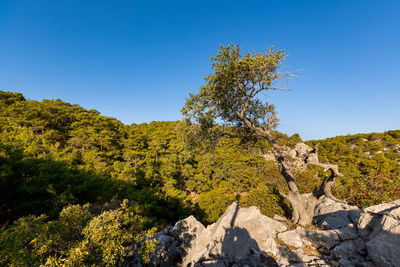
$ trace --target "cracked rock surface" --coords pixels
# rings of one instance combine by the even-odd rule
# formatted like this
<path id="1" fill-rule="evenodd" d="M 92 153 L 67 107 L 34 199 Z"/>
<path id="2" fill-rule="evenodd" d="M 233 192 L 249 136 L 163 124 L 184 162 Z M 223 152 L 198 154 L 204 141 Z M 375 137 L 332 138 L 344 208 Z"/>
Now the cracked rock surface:
<path id="1" fill-rule="evenodd" d="M 150 256 L 150 262 L 144 265 L 137 256 L 132 255 L 126 259 L 122 266 L 126 267 L 131 266 L 227 266 L 233 267 L 246 266 L 368 266 L 400 266 L 400 200 L 369 207 L 364 210 L 345 204 L 336 202 L 328 198 L 323 198 L 317 206 L 315 220 L 318 227 L 310 227 L 294 226 L 289 222 L 278 216 L 272 219 L 261 214 L 257 207 L 240 208 L 236 202 L 229 206 L 217 222 L 205 227 L 192 216 L 180 221 L 160 232 L 154 237 L 159 243 Z M 140 244 L 135 244 L 131 247 L 140 247 Z"/>

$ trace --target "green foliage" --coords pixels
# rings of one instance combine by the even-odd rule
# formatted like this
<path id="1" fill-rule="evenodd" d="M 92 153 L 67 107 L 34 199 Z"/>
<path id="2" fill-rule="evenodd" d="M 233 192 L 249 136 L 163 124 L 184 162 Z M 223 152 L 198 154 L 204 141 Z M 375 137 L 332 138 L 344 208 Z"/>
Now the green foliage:
<path id="1" fill-rule="evenodd" d="M 352 205 L 356 205 L 365 208 L 372 205 L 376 205 L 382 203 L 383 201 L 388 202 L 393 201 L 400 198 L 400 177 L 391 177 L 381 172 L 374 171 L 371 173 L 367 173 L 363 175 L 359 176 L 344 178 L 339 181 L 335 193 L 344 199 L 345 199 Z"/>
<path id="2" fill-rule="evenodd" d="M 240 198 L 240 206 L 246 207 L 255 206 L 259 208 L 262 214 L 272 217 L 276 214 L 289 217 L 291 215 L 291 211 L 288 205 L 281 195 L 277 191 L 276 189 L 270 187 L 263 184 L 260 184 L 259 186 L 252 188 L 245 194 Z"/>
<path id="3" fill-rule="evenodd" d="M 203 221 L 206 223 L 211 223 L 216 221 L 223 213 L 230 204 L 236 199 L 236 195 L 230 186 L 226 181 L 222 181 L 217 187 L 200 195 L 198 202 L 199 207 L 203 210 L 205 217 L 204 215 Z"/>
<path id="4" fill-rule="evenodd" d="M 360 134 L 334 137 L 323 140 L 309 141 L 310 146 L 319 143 L 319 154 L 321 159 L 338 165 L 344 176 L 338 179 L 335 193 L 342 198 L 347 200 L 352 204 L 362 207 L 381 203 L 385 201 L 392 201 L 400 197 L 398 190 L 400 182 L 400 130 L 395 130 L 382 133 Z"/>
<path id="5" fill-rule="evenodd" d="M 245 115 L 249 117 L 254 124 L 261 127 L 266 127 L 271 129 L 277 126 L 277 121 L 274 106 L 267 103 L 259 94 L 260 93 L 267 90 L 276 89 L 277 83 L 282 79 L 286 78 L 287 74 L 280 72 L 279 68 L 282 62 L 287 56 L 284 50 L 279 50 L 275 51 L 273 47 L 269 48 L 266 52 L 254 53 L 256 52 L 242 54 L 239 45 L 230 44 L 226 46 L 221 46 L 216 56 L 211 58 L 213 72 L 205 78 L 206 84 L 201 87 L 199 93 L 195 95 L 191 94 L 182 111 L 183 115 L 195 122 L 200 124 L 204 129 L 211 128 L 214 124 L 218 122 L 222 123 L 226 126 L 233 126 L 245 129 L 243 120 L 241 116 Z M 246 110 L 247 114 L 239 114 L 241 110 Z"/>
<path id="6" fill-rule="evenodd" d="M 145 231 L 143 227 L 144 223 L 143 218 L 133 213 L 126 199 L 118 209 L 105 211 L 96 217 L 89 210 L 89 205 L 82 206 L 78 205 L 69 206 L 63 209 L 58 219 L 53 221 L 47 221 L 45 216 L 38 217 L 34 216 L 24 217 L 20 219 L 12 226 L 1 232 L 0 247 L 0 265 L 17 266 L 114 266 L 121 261 L 131 243 L 145 239 L 155 234 L 155 228 Z M 139 252 L 146 261 L 150 250 L 156 247 L 154 241 L 147 241 Z"/>
<path id="7" fill-rule="evenodd" d="M 274 162 L 265 160 L 260 154 L 268 149 L 266 140 L 243 140 L 222 137 L 210 153 L 201 153 L 187 142 L 190 134 L 202 130 L 199 125 L 190 125 L 180 122 L 155 122 L 140 124 L 124 125 L 115 119 L 102 116 L 97 111 L 89 110 L 57 100 L 45 100 L 41 102 L 27 100 L 19 93 L 0 92 L 0 222 L 3 226 L 0 231 L 0 266 L 37 266 L 41 264 L 51 266 L 65 266 L 110 265 L 120 260 L 128 243 L 144 239 L 144 245 L 139 252 L 144 260 L 148 259 L 149 251 L 156 245 L 147 237 L 154 234 L 154 226 L 163 227 L 191 214 L 206 223 L 213 223 L 237 197 L 242 206 L 256 205 L 267 215 L 279 214 L 288 216 L 290 210 L 274 188 L 284 191 L 286 187 Z M 338 164 L 344 176 L 340 178 L 334 192 L 337 196 L 362 207 L 399 198 L 398 192 L 400 177 L 400 130 L 380 133 L 353 135 L 308 142 L 311 147 L 319 143 L 320 160 Z M 311 168 L 309 172 L 296 174 L 296 182 L 301 192 L 310 192 L 322 177 L 323 173 Z M 292 146 L 302 139 L 297 135 L 289 136 L 276 132 L 272 132 L 277 143 Z M 239 133 L 224 125 L 213 133 Z M 123 199 L 129 199 L 130 204 L 118 205 Z M 250 62 L 239 63 L 238 59 L 237 65 L 244 66 Z"/>

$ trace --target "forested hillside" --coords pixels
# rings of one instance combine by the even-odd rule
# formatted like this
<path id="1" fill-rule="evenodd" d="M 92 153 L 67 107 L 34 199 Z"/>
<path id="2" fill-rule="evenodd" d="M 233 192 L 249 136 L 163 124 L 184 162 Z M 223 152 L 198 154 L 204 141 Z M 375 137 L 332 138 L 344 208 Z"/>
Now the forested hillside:
<path id="1" fill-rule="evenodd" d="M 67 265 L 102 264 L 119 261 L 128 243 L 155 232 L 154 226 L 160 227 L 192 214 L 206 223 L 214 222 L 232 201 L 239 198 L 242 206 L 256 205 L 267 215 L 279 214 L 289 216 L 290 208 L 277 191 L 286 188 L 273 160 L 267 161 L 259 154 L 266 143 L 244 143 L 234 139 L 225 139 L 215 147 L 212 153 L 206 153 L 187 146 L 185 124 L 179 121 L 124 125 L 116 119 L 103 116 L 96 110 L 89 110 L 57 100 L 44 100 L 40 102 L 26 99 L 20 94 L 0 91 L 0 225 L 0 265 L 26 266 L 63 264 Z M 312 146 L 318 145 L 320 160 L 338 164 L 344 176 L 337 180 L 336 196 L 361 207 L 399 198 L 400 178 L 400 129 L 383 133 L 362 134 L 345 136 L 306 142 Z M 301 191 L 310 192 L 323 175 L 321 170 L 311 169 L 313 180 L 303 173 L 298 173 L 298 186 Z M 291 146 L 301 139 L 297 135 L 290 137 L 280 133 L 282 141 Z M 145 255 L 148 245 L 139 252 Z"/>

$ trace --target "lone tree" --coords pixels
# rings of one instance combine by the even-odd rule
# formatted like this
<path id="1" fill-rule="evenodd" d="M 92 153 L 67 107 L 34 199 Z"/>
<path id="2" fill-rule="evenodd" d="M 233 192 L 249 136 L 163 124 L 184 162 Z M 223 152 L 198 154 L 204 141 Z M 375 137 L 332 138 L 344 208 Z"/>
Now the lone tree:
<path id="1" fill-rule="evenodd" d="M 312 148 L 303 143 L 297 143 L 294 148 L 279 143 L 274 130 L 278 124 L 278 119 L 273 105 L 267 102 L 266 92 L 270 90 L 285 90 L 278 85 L 294 76 L 289 72 L 282 71 L 281 64 L 288 56 L 284 50 L 276 50 L 272 47 L 263 52 L 241 54 L 239 45 L 230 44 L 221 47 L 216 56 L 211 58 L 213 72 L 205 78 L 206 83 L 202 86 L 197 94 L 190 94 L 182 111 L 188 122 L 198 129 L 199 136 L 206 137 L 215 145 L 221 137 L 239 138 L 246 140 L 264 139 L 268 142 L 280 172 L 286 182 L 288 189 L 288 194 L 281 193 L 290 203 L 293 209 L 293 222 L 305 225 L 312 224 L 315 207 L 322 195 L 341 202 L 332 195 L 331 190 L 335 178 L 342 175 L 339 171 L 337 165 L 318 162 L 317 147 Z M 297 170 L 306 168 L 310 165 L 321 167 L 327 173 L 320 186 L 311 193 L 305 194 L 300 194 L 294 176 Z"/>

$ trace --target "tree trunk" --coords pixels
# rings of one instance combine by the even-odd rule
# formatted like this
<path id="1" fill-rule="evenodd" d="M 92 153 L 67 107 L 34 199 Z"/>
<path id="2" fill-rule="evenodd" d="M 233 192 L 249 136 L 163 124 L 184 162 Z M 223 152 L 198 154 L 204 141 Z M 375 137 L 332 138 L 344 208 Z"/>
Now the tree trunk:
<path id="1" fill-rule="evenodd" d="M 313 223 L 314 211 L 316 206 L 318 202 L 318 199 L 312 194 L 296 194 L 290 193 L 287 197 L 287 198 L 291 205 L 293 209 L 293 217 L 292 219 L 294 223 L 304 225 L 310 225 Z"/>
<path id="2" fill-rule="evenodd" d="M 335 177 L 342 176 L 338 169 L 337 165 L 326 163 L 319 163 L 317 152 L 317 147 L 313 149 L 303 143 L 297 143 L 294 149 L 292 149 L 286 146 L 278 146 L 270 137 L 268 140 L 272 147 L 276 155 L 276 161 L 280 172 L 284 178 L 287 184 L 289 193 L 287 195 L 282 194 L 290 203 L 293 209 L 293 222 L 297 224 L 306 225 L 312 225 L 315 209 L 320 197 L 325 196 L 339 202 L 344 202 L 337 199 L 332 195 L 331 190 Z M 313 193 L 304 194 L 300 194 L 295 181 L 294 176 L 295 170 L 304 169 L 311 165 L 320 167 L 324 169 L 324 171 L 331 170 L 331 175 L 324 178 L 319 188 L 316 188 Z"/>

